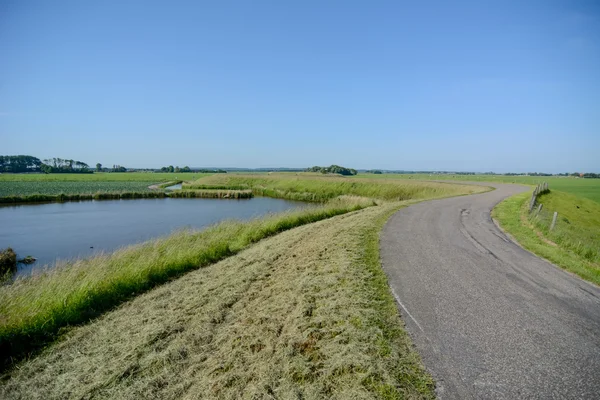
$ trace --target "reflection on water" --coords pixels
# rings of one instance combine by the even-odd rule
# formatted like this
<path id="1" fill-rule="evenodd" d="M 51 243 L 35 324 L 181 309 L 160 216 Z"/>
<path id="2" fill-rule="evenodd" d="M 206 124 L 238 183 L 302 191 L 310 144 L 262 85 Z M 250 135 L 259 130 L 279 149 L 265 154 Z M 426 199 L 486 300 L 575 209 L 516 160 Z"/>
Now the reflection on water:
<path id="1" fill-rule="evenodd" d="M 51 264 L 57 259 L 63 259 L 88 256 L 99 251 L 111 251 L 122 246 L 140 242 L 168 234 L 175 230 L 183 228 L 202 228 L 225 219 L 249 219 L 270 213 L 306 206 L 307 204 L 278 199 L 258 197 L 247 200 L 195 199 L 146 199 L 93 201 L 7 206 L 0 207 L 0 249 L 12 247 L 21 258 L 30 255 L 38 259 L 36 263 L 29 265 L 19 265 L 19 274 L 26 273 L 45 264 Z"/>

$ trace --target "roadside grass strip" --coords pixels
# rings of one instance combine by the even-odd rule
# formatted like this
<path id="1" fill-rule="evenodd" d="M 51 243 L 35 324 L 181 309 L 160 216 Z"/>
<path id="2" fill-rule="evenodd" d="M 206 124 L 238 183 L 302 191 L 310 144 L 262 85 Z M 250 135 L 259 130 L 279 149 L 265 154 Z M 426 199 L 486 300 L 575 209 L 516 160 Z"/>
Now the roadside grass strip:
<path id="1" fill-rule="evenodd" d="M 551 189 L 550 193 L 538 196 L 538 202 L 543 204 L 542 211 L 538 214 L 536 209 L 530 214 L 528 210 L 528 202 L 531 192 L 524 193 L 513 196 L 498 204 L 492 212 L 492 216 L 497 219 L 503 229 L 510 234 L 526 249 L 562 268 L 600 286 L 600 204 L 591 200 Z M 550 227 L 554 211 L 559 212 L 555 228 L 551 232 Z"/>

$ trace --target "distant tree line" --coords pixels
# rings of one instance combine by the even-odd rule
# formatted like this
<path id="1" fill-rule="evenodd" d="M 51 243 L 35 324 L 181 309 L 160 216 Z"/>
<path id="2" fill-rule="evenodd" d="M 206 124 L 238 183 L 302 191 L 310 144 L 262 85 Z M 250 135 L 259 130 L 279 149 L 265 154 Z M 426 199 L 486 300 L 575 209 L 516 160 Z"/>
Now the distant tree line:
<path id="1" fill-rule="evenodd" d="M 592 172 L 586 172 L 582 174 L 581 174 L 574 173 L 571 175 L 576 176 L 578 175 L 584 178 L 600 179 L 600 174 L 596 174 Z"/>
<path id="2" fill-rule="evenodd" d="M 164 172 L 187 173 L 191 172 L 202 173 L 226 173 L 226 171 L 225 170 L 217 169 L 213 170 L 207 169 L 192 169 L 188 166 L 183 166 L 185 167 L 181 168 L 178 166 L 173 167 L 172 165 L 169 166 L 160 168 L 160 172 Z"/>
<path id="3" fill-rule="evenodd" d="M 357 173 L 356 169 L 347 168 L 336 165 L 332 165 L 328 167 L 313 166 L 305 171 L 308 172 L 320 172 L 324 174 L 331 173 L 344 175 L 348 176 L 349 175 L 356 175 Z"/>
<path id="4" fill-rule="evenodd" d="M 0 172 L 18 173 L 31 172 L 39 172 L 42 165 L 42 161 L 35 157 L 26 155 L 15 155 L 11 156 L 0 156 Z"/>
<path id="5" fill-rule="evenodd" d="M 13 156 L 0 156 L 0 172 L 19 173 L 35 172 L 54 173 L 90 173 L 92 172 L 87 164 L 83 162 L 71 159 L 53 158 L 44 160 L 44 163 L 38 158 L 26 155 L 17 155 Z"/>
<path id="6" fill-rule="evenodd" d="M 48 173 L 90 173 L 94 172 L 89 169 L 89 165 L 83 162 L 70 159 L 53 158 L 49 159 L 45 159 L 43 164 L 40 167 L 41 172 Z"/>
<path id="7" fill-rule="evenodd" d="M 181 168 L 178 166 L 174 167 L 171 165 L 167 167 L 163 167 L 159 170 L 162 172 L 177 172 L 175 173 L 184 172 L 182 173 L 192 172 L 192 170 L 187 166 L 183 166 L 185 167 Z"/>
<path id="8" fill-rule="evenodd" d="M 120 165 L 113 165 L 112 169 L 108 170 L 111 172 L 126 172 L 129 170 L 125 167 Z"/>
<path id="9" fill-rule="evenodd" d="M 382 174 L 382 171 L 380 170 L 368 170 L 366 171 L 365 172 L 365 173 L 380 174 Z"/>

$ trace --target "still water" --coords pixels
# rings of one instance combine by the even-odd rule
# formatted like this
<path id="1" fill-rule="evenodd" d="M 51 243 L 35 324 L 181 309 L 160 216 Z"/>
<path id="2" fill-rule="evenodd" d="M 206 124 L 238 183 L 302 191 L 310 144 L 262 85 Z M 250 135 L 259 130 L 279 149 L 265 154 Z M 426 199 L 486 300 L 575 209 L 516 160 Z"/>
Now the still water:
<path id="1" fill-rule="evenodd" d="M 165 198 L 160 199 L 109 200 L 9 206 L 0 207 L 0 249 L 12 247 L 20 258 L 30 255 L 37 258 L 37 262 L 30 265 L 19 264 L 19 274 L 25 274 L 45 264 L 52 264 L 55 260 L 89 256 L 98 251 L 111 251 L 123 246 L 162 236 L 183 228 L 194 228 L 199 229 L 226 219 L 238 219 L 245 220 L 271 213 L 307 206 L 306 203 L 260 197 L 242 200 Z"/>

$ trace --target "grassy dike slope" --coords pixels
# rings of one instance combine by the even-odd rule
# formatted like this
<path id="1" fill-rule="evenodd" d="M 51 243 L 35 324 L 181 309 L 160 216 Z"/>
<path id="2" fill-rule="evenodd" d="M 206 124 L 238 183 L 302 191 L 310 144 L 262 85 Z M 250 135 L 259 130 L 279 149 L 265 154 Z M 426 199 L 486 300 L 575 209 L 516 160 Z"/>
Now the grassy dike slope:
<path id="1" fill-rule="evenodd" d="M 548 260 L 558 266 L 600 286 L 600 203 L 581 197 L 550 189 L 550 193 L 539 196 L 537 202 L 544 205 L 541 213 L 534 212 L 530 215 L 528 211 L 528 203 L 531 196 L 531 192 L 520 194 L 509 198 L 498 204 L 492 212 L 492 216 L 499 222 L 503 229 L 510 233 L 524 248 Z M 550 231 L 550 227 L 554 211 L 558 211 L 558 217 L 555 229 Z"/>
<path id="2" fill-rule="evenodd" d="M 331 201 L 324 205 L 275 215 L 247 222 L 227 221 L 200 231 L 183 231 L 161 238 L 123 248 L 112 253 L 99 255 L 85 259 L 63 262 L 48 271 L 18 279 L 0 287 L 0 365 L 4 366 L 45 345 L 59 336 L 62 329 L 71 325 L 84 323 L 139 294 L 192 270 L 213 264 L 240 251 L 258 241 L 283 231 L 375 204 L 372 200 L 345 196 Z"/>
<path id="3" fill-rule="evenodd" d="M 293 229 L 264 240 L 234 256 L 208 267 L 196 270 L 138 297 L 89 324 L 72 330 L 64 340 L 50 347 L 37 357 L 21 364 L 1 381 L 0 397 L 7 399 L 92 398 L 130 399 L 145 398 L 183 399 L 204 398 L 339 398 L 433 398 L 433 382 L 423 369 L 418 356 L 411 348 L 379 263 L 378 238 L 380 230 L 387 218 L 400 207 L 402 203 L 389 203 L 364 209 Z"/>

